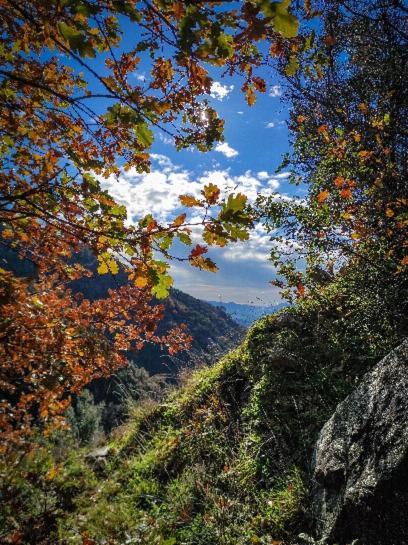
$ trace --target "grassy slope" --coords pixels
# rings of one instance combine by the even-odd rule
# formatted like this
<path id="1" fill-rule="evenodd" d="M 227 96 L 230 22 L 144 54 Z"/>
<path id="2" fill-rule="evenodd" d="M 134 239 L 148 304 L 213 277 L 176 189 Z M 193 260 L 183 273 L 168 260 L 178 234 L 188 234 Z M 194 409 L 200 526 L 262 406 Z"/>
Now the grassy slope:
<path id="1" fill-rule="evenodd" d="M 96 485 L 82 491 L 75 499 L 75 510 L 59 520 L 59 538 L 68 543 L 81 543 L 85 535 L 90 543 L 134 543 L 167 545 L 176 544 L 242 544 L 290 542 L 292 537 L 309 526 L 306 514 L 308 481 L 313 445 L 322 424 L 329 416 L 339 399 L 344 397 L 349 387 L 341 374 L 335 373 L 336 355 L 327 352 L 327 340 L 314 311 L 291 309 L 262 319 L 253 326 L 242 345 L 211 367 L 196 372 L 188 384 L 170 397 L 165 405 L 141 407 L 123 435 L 114 442 L 114 454 Z"/>

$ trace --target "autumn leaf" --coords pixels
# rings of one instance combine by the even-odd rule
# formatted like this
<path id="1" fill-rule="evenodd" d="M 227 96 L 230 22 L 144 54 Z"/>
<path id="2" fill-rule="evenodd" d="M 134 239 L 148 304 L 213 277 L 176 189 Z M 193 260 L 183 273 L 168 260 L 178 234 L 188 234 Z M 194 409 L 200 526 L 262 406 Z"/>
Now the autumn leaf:
<path id="1" fill-rule="evenodd" d="M 265 93 L 266 91 L 266 83 L 264 79 L 259 77 L 254 76 L 252 79 L 252 81 L 256 90 L 262 93 Z"/>
<path id="2" fill-rule="evenodd" d="M 116 261 L 117 260 L 111 259 L 108 262 L 109 270 L 111 273 L 111 274 L 115 275 L 119 273 L 119 267 Z"/>
<path id="3" fill-rule="evenodd" d="M 204 186 L 204 188 L 202 192 L 208 204 L 214 204 L 218 201 L 220 194 L 220 189 L 215 184 L 211 183 L 209 184 Z"/>
<path id="4" fill-rule="evenodd" d="M 319 204 L 323 204 L 327 199 L 329 196 L 329 191 L 327 190 L 322 190 L 317 196 L 317 200 Z"/>
<path id="5" fill-rule="evenodd" d="M 359 109 L 362 113 L 367 114 L 368 112 L 368 108 L 366 104 L 364 103 L 360 103 L 358 106 Z"/>
<path id="6" fill-rule="evenodd" d="M 372 155 L 372 152 L 367 150 L 363 150 L 358 153 L 359 157 L 363 159 L 368 158 Z"/>
<path id="7" fill-rule="evenodd" d="M 135 281 L 134 279 L 134 284 L 136 287 L 141 289 L 147 286 L 148 282 L 148 278 L 145 276 L 136 276 Z"/>
<path id="8" fill-rule="evenodd" d="M 186 218 L 186 214 L 184 213 L 182 213 L 173 220 L 172 224 L 174 227 L 178 227 L 182 225 L 185 221 Z"/>
<path id="9" fill-rule="evenodd" d="M 305 296 L 305 286 L 302 284 L 304 283 L 299 282 L 296 287 L 296 291 L 297 297 L 302 298 Z"/>
<path id="10" fill-rule="evenodd" d="M 191 250 L 189 258 L 194 258 L 200 256 L 205 253 L 207 253 L 208 249 L 204 246 L 198 244 Z"/>
<path id="11" fill-rule="evenodd" d="M 347 188 L 345 188 L 340 190 L 340 196 L 345 199 L 350 199 L 352 197 L 352 193 L 351 189 Z"/>
<path id="12" fill-rule="evenodd" d="M 97 269 L 97 271 L 100 275 L 107 274 L 109 271 L 108 265 L 107 265 L 106 261 L 101 261 Z"/>
<path id="13" fill-rule="evenodd" d="M 245 95 L 247 103 L 249 106 L 253 106 L 254 105 L 256 101 L 256 96 L 253 87 L 250 85 L 249 84 L 246 88 Z"/>
<path id="14" fill-rule="evenodd" d="M 181 195 L 180 194 L 179 199 L 182 205 L 187 207 L 202 206 L 201 202 L 193 196 L 189 195 Z"/>

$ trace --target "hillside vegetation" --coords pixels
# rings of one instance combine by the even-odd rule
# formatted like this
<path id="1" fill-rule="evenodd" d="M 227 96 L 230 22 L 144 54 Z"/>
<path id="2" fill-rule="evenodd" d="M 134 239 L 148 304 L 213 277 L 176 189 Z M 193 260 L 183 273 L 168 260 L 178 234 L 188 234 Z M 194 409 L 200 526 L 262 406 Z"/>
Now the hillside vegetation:
<path id="1" fill-rule="evenodd" d="M 346 332 L 344 316 L 348 315 L 348 325 L 360 321 L 361 308 L 353 307 L 339 285 L 326 287 L 321 302 L 309 300 L 262 319 L 251 328 L 242 344 L 213 366 L 196 371 L 182 388 L 173 392 L 163 402 L 145 401 L 135 406 L 130 421 L 113 435 L 106 455 L 85 458 L 86 451 L 76 452 L 57 436 L 32 458 L 27 458 L 24 484 L 11 471 L 2 493 L 12 490 L 2 524 L 22 527 L 22 543 L 120 544 L 124 543 L 210 545 L 290 543 L 312 526 L 309 503 L 312 451 L 320 429 L 338 404 L 355 385 L 358 378 L 397 342 L 403 332 L 396 332 L 375 346 L 371 334 L 365 339 L 360 330 Z M 19 513 L 20 520 L 16 521 L 12 513 Z M 367 316 L 373 325 L 376 316 Z M 31 532 L 34 524 L 38 535 Z"/>

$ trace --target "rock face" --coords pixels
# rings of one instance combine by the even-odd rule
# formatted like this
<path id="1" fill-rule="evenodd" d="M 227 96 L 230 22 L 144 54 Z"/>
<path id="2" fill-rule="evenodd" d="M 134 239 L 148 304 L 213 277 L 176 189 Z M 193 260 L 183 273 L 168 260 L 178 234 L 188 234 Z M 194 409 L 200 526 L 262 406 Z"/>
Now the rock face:
<path id="1" fill-rule="evenodd" d="M 315 469 L 314 475 L 316 484 L 314 511 L 316 518 L 319 543 L 345 545 L 357 540 L 358 545 L 408 545 L 408 339 L 364 376 L 358 388 L 339 405 L 331 418 L 322 429 L 316 448 Z"/>

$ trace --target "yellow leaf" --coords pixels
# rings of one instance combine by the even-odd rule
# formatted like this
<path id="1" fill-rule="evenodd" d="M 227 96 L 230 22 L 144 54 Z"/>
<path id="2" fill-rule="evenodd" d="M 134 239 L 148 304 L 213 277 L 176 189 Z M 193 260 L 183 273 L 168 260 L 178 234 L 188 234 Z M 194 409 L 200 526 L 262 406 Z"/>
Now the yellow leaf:
<path id="1" fill-rule="evenodd" d="M 102 275 L 103 274 L 107 274 L 109 271 L 107 263 L 104 260 L 103 263 L 102 261 L 98 267 L 97 272 Z"/>
<path id="2" fill-rule="evenodd" d="M 46 477 L 47 480 L 52 480 L 57 476 L 59 472 L 58 467 L 54 466 L 47 472 Z"/>
<path id="3" fill-rule="evenodd" d="M 394 212 L 391 208 L 387 208 L 386 211 L 386 216 L 390 218 L 394 216 L 395 213 Z"/>
<path id="4" fill-rule="evenodd" d="M 110 272 L 114 275 L 118 274 L 119 270 L 119 269 L 118 265 L 116 261 L 112 259 L 113 260 L 110 260 L 108 264 Z"/>
<path id="5" fill-rule="evenodd" d="M 147 286 L 148 281 L 147 277 L 143 276 L 137 276 L 134 283 L 137 288 L 143 288 Z"/>
<path id="6" fill-rule="evenodd" d="M 359 233 L 355 232 L 351 234 L 351 238 L 354 240 L 359 240 L 361 238 Z"/>

